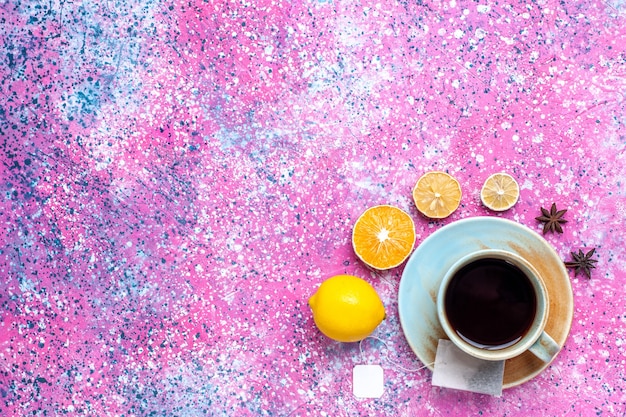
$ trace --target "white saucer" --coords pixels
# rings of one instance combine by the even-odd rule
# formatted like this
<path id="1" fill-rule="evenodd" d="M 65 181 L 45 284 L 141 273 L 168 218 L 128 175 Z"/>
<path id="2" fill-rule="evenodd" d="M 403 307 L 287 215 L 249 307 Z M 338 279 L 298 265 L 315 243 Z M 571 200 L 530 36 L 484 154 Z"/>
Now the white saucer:
<path id="1" fill-rule="evenodd" d="M 504 249 L 518 254 L 533 264 L 543 278 L 548 293 L 550 308 L 548 321 L 545 329 L 562 348 L 570 331 L 573 315 L 573 295 L 568 273 L 562 261 L 552 246 L 537 233 L 518 223 L 497 217 L 472 217 L 449 224 L 438 230 L 424 240 L 410 257 L 404 269 L 399 287 L 398 305 L 400 322 L 407 341 L 419 359 L 432 370 L 439 339 L 448 339 L 440 325 L 435 304 L 439 285 L 448 268 L 456 261 L 465 255 L 481 249 Z M 503 388 L 510 388 L 527 381 L 537 375 L 549 365 L 536 358 L 533 354 L 528 352 L 506 361 L 504 375 Z"/>

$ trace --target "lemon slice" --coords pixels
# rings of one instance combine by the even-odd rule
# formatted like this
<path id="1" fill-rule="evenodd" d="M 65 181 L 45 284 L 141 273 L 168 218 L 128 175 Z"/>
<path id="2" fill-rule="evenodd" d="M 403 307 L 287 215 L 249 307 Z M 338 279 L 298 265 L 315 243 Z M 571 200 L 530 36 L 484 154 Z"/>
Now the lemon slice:
<path id="1" fill-rule="evenodd" d="M 418 210 L 427 217 L 439 219 L 447 217 L 457 209 L 460 203 L 462 195 L 461 188 L 458 181 L 454 177 L 444 172 L 436 171 L 432 171 L 426 173 L 418 179 L 412 193 L 415 204 Z"/>
<path id="2" fill-rule="evenodd" d="M 416 238 L 414 222 L 408 213 L 396 207 L 388 205 L 381 205 L 368 208 L 356 221 L 353 230 L 352 238 L 353 248 L 356 254 L 364 263 L 373 268 L 381 270 L 391 269 L 401 264 L 409 255 L 413 248 Z"/>
<path id="3" fill-rule="evenodd" d="M 309 298 L 308 303 L 312 311 L 315 324 L 321 332 L 330 338 L 342 342 L 355 342 L 365 338 L 371 334 L 386 316 L 383 304 L 376 290 L 367 282 L 361 278 L 350 275 L 337 275 L 325 280 L 314 294 Z"/>
<path id="4" fill-rule="evenodd" d="M 509 209 L 515 205 L 518 200 L 520 193 L 519 186 L 515 179 L 510 175 L 505 173 L 497 173 L 488 177 L 483 186 L 480 195 L 482 203 L 488 208 L 495 211 L 504 211 Z"/>

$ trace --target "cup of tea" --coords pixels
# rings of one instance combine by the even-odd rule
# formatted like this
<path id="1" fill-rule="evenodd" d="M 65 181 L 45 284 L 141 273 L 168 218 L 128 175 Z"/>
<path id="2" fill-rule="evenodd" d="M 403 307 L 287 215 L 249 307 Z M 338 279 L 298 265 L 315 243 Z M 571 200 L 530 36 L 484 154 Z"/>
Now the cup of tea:
<path id="1" fill-rule="evenodd" d="M 437 311 L 439 320 L 446 334 L 455 345 L 468 354 L 484 360 L 506 360 L 517 356 L 528 350 L 544 362 L 550 362 L 561 348 L 544 330 L 548 318 L 549 302 L 545 286 L 540 275 L 530 263 L 517 254 L 503 250 L 487 249 L 468 254 L 456 262 L 448 271 L 441 282 L 437 296 Z"/>

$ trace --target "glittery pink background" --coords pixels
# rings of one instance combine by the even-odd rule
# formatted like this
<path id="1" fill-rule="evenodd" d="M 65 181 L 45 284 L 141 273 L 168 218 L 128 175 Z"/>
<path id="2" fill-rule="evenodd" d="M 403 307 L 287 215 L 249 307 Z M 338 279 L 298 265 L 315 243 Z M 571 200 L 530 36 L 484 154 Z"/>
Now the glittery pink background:
<path id="1" fill-rule="evenodd" d="M 367 415 L 426 416 L 625 416 L 626 233 L 626 3 L 622 0 L 497 2 L 493 1 L 201 1 L 136 0 L 88 2 L 0 0 L 0 415 L 181 416 L 344 416 Z M 565 233 L 545 235 L 565 261 L 572 250 L 596 248 L 598 263 L 591 280 L 570 273 L 575 301 L 573 328 L 562 352 L 544 373 L 497 398 L 431 386 L 429 370 L 407 373 L 382 361 L 388 357 L 408 368 L 421 365 L 405 341 L 398 319 L 397 292 L 402 268 L 373 274 L 356 259 L 349 241 L 353 222 L 368 206 L 391 203 L 409 211 L 416 223 L 418 243 L 441 227 L 462 218 L 494 214 L 481 206 L 478 193 L 486 176 L 499 170 L 515 175 L 523 189 L 517 206 L 501 215 L 540 231 L 539 206 L 567 208 Z M 388 346 L 373 343 L 343 344 L 330 341 L 316 330 L 306 300 L 326 277 L 343 272 L 365 277 L 380 292 L 388 317 L 375 332 Z M 432 169 L 449 171 L 461 182 L 464 192 L 460 208 L 448 219 L 432 223 L 417 213 L 410 192 L 418 177 Z M 379 399 L 356 399 L 352 394 L 351 367 L 364 362 L 384 364 L 386 393 Z"/>

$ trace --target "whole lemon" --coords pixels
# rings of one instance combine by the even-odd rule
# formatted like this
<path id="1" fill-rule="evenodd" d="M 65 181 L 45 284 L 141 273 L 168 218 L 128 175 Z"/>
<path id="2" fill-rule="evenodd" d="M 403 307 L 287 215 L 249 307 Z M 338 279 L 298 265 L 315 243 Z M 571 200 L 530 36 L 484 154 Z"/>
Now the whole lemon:
<path id="1" fill-rule="evenodd" d="M 325 280 L 314 294 L 309 298 L 308 303 L 313 313 L 314 322 L 320 331 L 330 338 L 342 342 L 353 342 L 361 340 L 370 335 L 386 316 L 383 304 L 375 289 L 363 279 L 349 275 L 337 275 Z"/>

